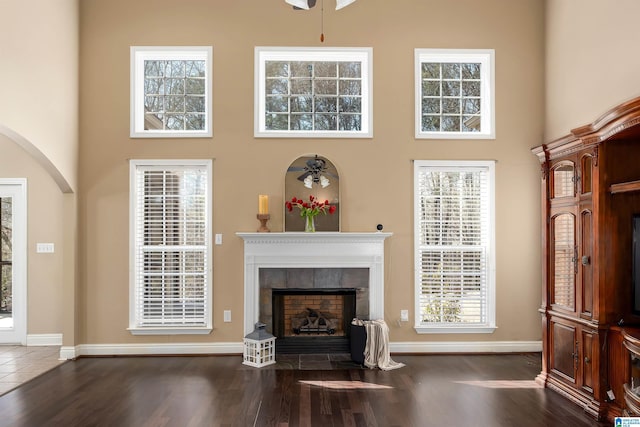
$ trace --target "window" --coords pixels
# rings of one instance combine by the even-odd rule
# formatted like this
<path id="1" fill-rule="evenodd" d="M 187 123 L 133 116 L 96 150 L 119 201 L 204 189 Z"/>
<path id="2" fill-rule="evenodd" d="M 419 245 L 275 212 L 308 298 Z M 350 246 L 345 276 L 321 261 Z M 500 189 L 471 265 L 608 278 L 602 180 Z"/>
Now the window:
<path id="1" fill-rule="evenodd" d="M 495 138 L 494 90 L 494 50 L 455 50 L 433 49 L 415 49 L 416 138 L 459 138 L 463 139 L 474 138 Z"/>
<path id="2" fill-rule="evenodd" d="M 131 217 L 131 237 L 130 331 L 134 334 L 156 334 L 209 333 L 211 329 L 211 256 L 210 238 L 211 232 L 211 161 L 189 160 L 174 161 L 160 160 L 132 160 L 130 165 L 131 185 L 130 193 Z"/>
<path id="3" fill-rule="evenodd" d="M 495 285 L 494 210 L 494 162 L 480 161 L 447 162 L 443 161 L 415 161 L 414 166 L 415 249 L 416 329 L 419 333 L 482 332 L 492 332 L 495 328 Z"/>
<path id="4" fill-rule="evenodd" d="M 278 48 L 256 47 L 255 56 L 255 137 L 372 137 L 372 77 L 372 48 Z"/>
<path id="5" fill-rule="evenodd" d="M 208 137 L 212 136 L 211 123 L 211 73 L 212 47 L 131 47 L 131 137 Z"/>

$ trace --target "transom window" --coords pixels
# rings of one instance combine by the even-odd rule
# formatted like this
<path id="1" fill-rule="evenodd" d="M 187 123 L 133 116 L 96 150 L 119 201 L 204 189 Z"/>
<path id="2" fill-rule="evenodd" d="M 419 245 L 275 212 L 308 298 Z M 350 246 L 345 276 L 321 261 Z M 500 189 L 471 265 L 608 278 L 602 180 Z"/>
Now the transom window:
<path id="1" fill-rule="evenodd" d="M 202 137 L 211 136 L 211 86 L 210 81 L 212 48 L 208 47 L 131 47 L 131 83 L 131 137 Z"/>
<path id="2" fill-rule="evenodd" d="M 256 100 L 255 137 L 372 137 L 371 122 L 371 49 L 281 48 L 257 47 L 256 52 L 256 71 L 255 94 Z"/>
<path id="3" fill-rule="evenodd" d="M 133 334 L 156 334 L 207 333 L 211 332 L 211 249 L 210 245 L 211 225 L 211 161 L 131 160 L 131 239 L 130 330 Z"/>
<path id="4" fill-rule="evenodd" d="M 415 54 L 416 72 L 416 138 L 495 138 L 493 90 L 493 66 L 494 50 L 462 50 L 416 49 Z"/>
<path id="5" fill-rule="evenodd" d="M 448 162 L 444 161 L 414 161 L 415 249 L 416 329 L 419 333 L 440 332 L 492 332 L 495 328 L 495 296 L 494 201 L 494 162 L 473 161 Z"/>

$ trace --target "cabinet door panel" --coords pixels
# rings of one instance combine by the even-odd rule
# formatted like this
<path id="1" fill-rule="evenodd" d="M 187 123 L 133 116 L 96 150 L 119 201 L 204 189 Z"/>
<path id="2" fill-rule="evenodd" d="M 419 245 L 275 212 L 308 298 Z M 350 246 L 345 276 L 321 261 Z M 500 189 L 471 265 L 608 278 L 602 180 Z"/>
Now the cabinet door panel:
<path id="1" fill-rule="evenodd" d="M 594 381 L 593 366 L 593 347 L 595 340 L 594 334 L 589 331 L 581 330 L 581 353 L 582 359 L 580 360 L 581 364 L 581 381 L 583 389 L 589 392 L 593 392 Z"/>
<path id="2" fill-rule="evenodd" d="M 581 161 L 581 178 L 580 180 L 581 194 L 587 194 L 592 192 L 592 177 L 593 157 L 589 154 L 582 156 Z"/>
<path id="3" fill-rule="evenodd" d="M 592 243 L 593 239 L 592 232 L 592 214 L 590 210 L 585 210 L 580 214 L 581 230 L 580 270 L 581 294 L 582 317 L 591 319 L 593 307 L 593 287 L 592 264 Z"/>
<path id="4" fill-rule="evenodd" d="M 568 162 L 564 161 L 553 166 L 550 176 L 551 180 L 552 180 L 550 188 L 551 192 L 551 198 L 571 197 L 575 197 L 575 166 L 573 162 Z"/>
<path id="5" fill-rule="evenodd" d="M 550 368 L 575 384 L 575 373 L 576 367 L 575 363 L 576 343 L 576 327 L 556 322 L 552 319 L 550 322 L 552 345 L 551 359 Z"/>

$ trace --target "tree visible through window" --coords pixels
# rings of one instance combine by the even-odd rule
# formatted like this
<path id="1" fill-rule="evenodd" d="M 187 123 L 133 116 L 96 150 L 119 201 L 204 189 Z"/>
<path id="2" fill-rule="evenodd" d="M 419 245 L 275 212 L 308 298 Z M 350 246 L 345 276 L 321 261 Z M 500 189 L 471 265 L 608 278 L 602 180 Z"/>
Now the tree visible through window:
<path id="1" fill-rule="evenodd" d="M 13 212 L 11 196 L 4 198 L 0 198 L 0 320 L 5 316 L 11 317 L 12 309 L 12 216 Z"/>
<path id="2" fill-rule="evenodd" d="M 362 103 L 362 76 L 361 63 L 348 61 L 337 62 L 285 61 L 267 61 L 265 65 L 266 69 L 266 103 L 265 114 L 266 130 L 282 130 L 361 131 Z"/>
<path id="3" fill-rule="evenodd" d="M 204 130 L 206 122 L 205 94 L 206 82 L 206 60 L 177 61 L 173 60 L 150 60 L 144 62 L 144 130 Z"/>
<path id="4" fill-rule="evenodd" d="M 416 72 L 416 138 L 491 138 L 495 137 L 494 124 L 494 111 L 493 50 L 456 50 L 434 49 L 415 49 Z"/>
<path id="5" fill-rule="evenodd" d="M 416 327 L 425 329 L 447 327 L 493 328 L 495 322 L 493 288 L 493 162 L 438 162 L 416 161 L 415 166 L 416 285 Z"/>
<path id="6" fill-rule="evenodd" d="M 210 47 L 131 47 L 131 54 L 131 137 L 188 137 L 211 136 L 211 61 L 212 51 Z"/>
<path id="7" fill-rule="evenodd" d="M 328 49 L 324 48 L 260 48 L 256 49 L 256 136 L 299 137 L 371 137 L 371 49 L 357 48 Z"/>

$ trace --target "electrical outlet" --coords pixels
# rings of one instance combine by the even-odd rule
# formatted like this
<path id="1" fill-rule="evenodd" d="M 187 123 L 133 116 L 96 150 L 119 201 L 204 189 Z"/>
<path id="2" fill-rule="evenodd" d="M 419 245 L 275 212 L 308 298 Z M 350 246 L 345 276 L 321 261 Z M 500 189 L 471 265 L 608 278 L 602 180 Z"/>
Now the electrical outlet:
<path id="1" fill-rule="evenodd" d="M 408 310 L 401 310 L 401 321 L 405 322 L 409 321 L 409 317 Z"/>
<path id="2" fill-rule="evenodd" d="M 608 390 L 607 393 L 607 395 L 610 401 L 614 401 L 615 399 L 615 395 L 613 391 L 614 390 Z"/>
<path id="3" fill-rule="evenodd" d="M 224 310 L 224 322 L 231 322 L 231 310 Z"/>

